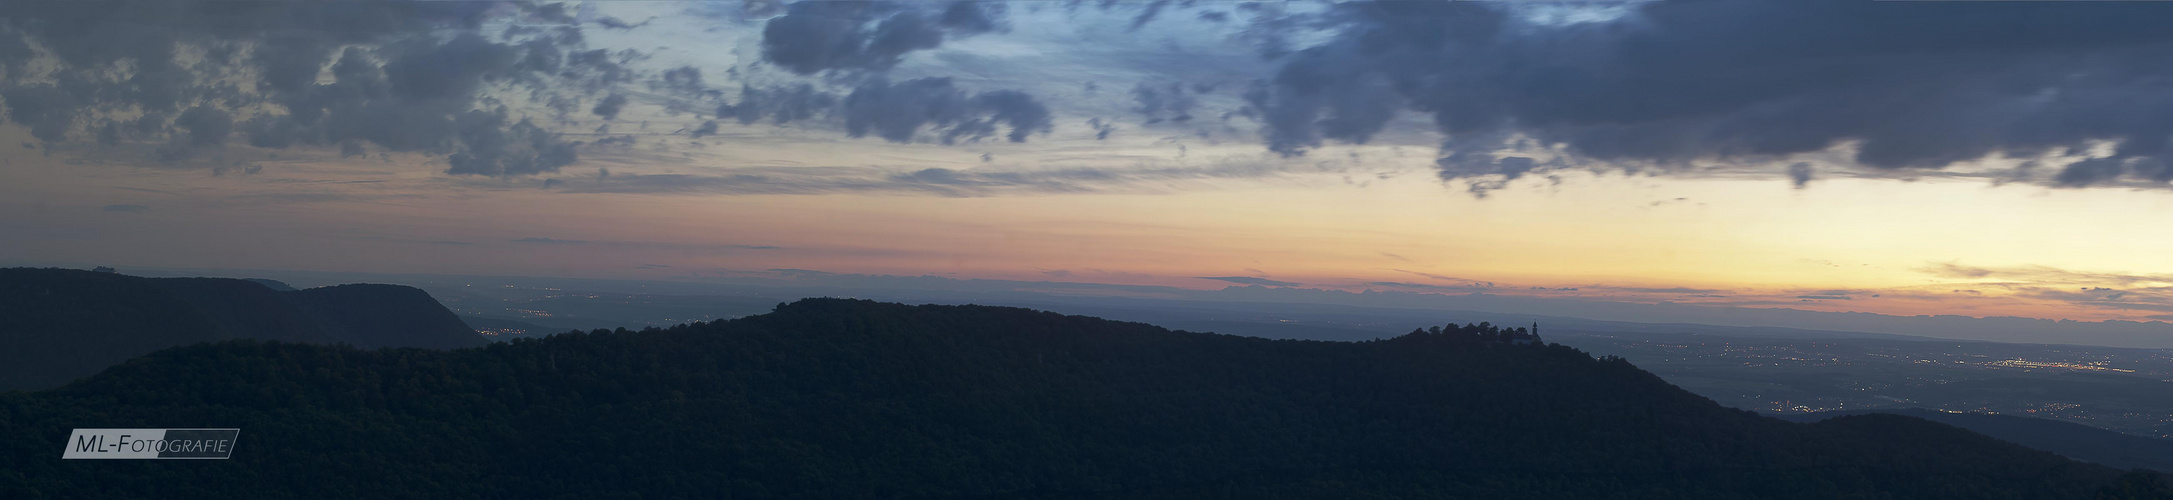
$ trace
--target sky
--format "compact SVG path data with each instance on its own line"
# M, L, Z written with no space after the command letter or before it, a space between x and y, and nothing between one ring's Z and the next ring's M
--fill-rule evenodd
M0 104L0 264L265 269L695 280L806 269L831 273L1164 286L1197 289L1256 286L1918 314L2138 321L2173 320L2173 222L2173 166L2160 156L2173 128L2172 5L2153 2L1932 2L1685 0L1646 2L1183 2L109 2L0 3Z

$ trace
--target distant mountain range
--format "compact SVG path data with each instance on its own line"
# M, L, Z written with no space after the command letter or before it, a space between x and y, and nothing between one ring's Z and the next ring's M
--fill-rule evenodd
M1817 422L1839 417L1870 414L1888 414L1909 416L1951 425L2017 444L2052 452L2077 460L2126 469L2148 469L2160 471L2173 471L2173 440L2131 435L2085 425L2048 419L1980 413L1960 413L1923 409L1876 409L1784 414L1773 414L1776 418L1797 422Z
M1920 418L1861 414L1800 425L1725 407L1682 390L1618 358L1596 358L1568 346L1536 344L1495 326L1450 326L1366 343L1278 340L1166 330L1155 326L1003 307L902 305L843 299L808 299L756 316L666 328L562 334L458 350L383 350L243 340L161 350L56 390L0 395L0 499L87 492L120 497L787 498L1770 498L2128 499L2173 497L2156 474L2083 463ZM55 450L74 427L239 427L243 437L230 463L64 463Z
M0 362L0 391L51 388L159 349L207 341L250 339L322 344L345 344L362 348L413 347L440 349L480 346L489 342L423 291L405 286L367 284L345 285L297 290L275 281L216 278L145 278L102 272L61 269L0 268Z

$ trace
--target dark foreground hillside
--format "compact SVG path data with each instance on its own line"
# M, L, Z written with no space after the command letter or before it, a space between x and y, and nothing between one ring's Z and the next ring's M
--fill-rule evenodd
M294 290L274 281L214 278L149 278L67 269L0 268L0 390L49 389L158 349L209 341L252 339L329 344L343 343L366 348L393 347L453 348L480 346L488 342L425 292L406 286L365 284Z
M1797 425L1723 407L1673 387L1619 359L1596 360L1567 346L1516 345L1481 336L1507 334L1491 328L1456 328L1367 343L1285 341L1168 331L1145 325L1008 308L900 305L818 298L785 305L772 314L661 330L563 335L452 351L382 350L241 341L168 349L52 392L0 394L0 498L98 497L891 498L969 497L1480 498L2089 498L2102 493L2151 491L2153 478L2077 462L1915 418L1872 414ZM71 427L241 427L234 459L222 461L61 461L58 453Z
M1873 409L1773 415L1778 418L1795 422L1816 422L1837 417L1875 413L1910 416L1950 425L2029 447L2053 452L2073 459L2127 469L2139 468L2173 472L2173 440L2125 434L2109 430L2064 421L2008 415L1973 413L1955 413L1924 409Z

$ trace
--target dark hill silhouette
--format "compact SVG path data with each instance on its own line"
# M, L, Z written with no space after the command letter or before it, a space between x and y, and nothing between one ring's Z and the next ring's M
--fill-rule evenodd
M109 273L62 269L0 268L0 390L51 388L158 349L200 342L245 339L332 344L343 343L365 348L398 347L450 348L480 346L488 342L421 290L393 285L352 285L283 292L253 280L214 278L145 278Z
M461 319L422 290L406 286L379 284L347 284L286 292L282 294L304 310L321 319L328 335L352 345L368 347L406 347L451 348L478 346L490 342L464 323Z
M265 286L275 291L285 292L298 290L297 289L281 281L262 278L240 278L243 280L257 283Z
M127 497L744 498L1117 497L1198 498L1945 498L1998 499L2139 498L2164 486L2156 476L2085 464L1922 419L1870 414L1799 425L1717 405L1616 358L1597 359L1565 345L1543 345L1491 326L1452 327L1373 342L1291 341L1172 331L1146 325L1010 308L895 304L811 298L746 318L657 329L570 333L455 350L381 350L237 340L162 350L51 392L0 394L0 498L31 498L44 491ZM73 427L240 427L244 437L230 462L62 462L54 450Z
M1870 414L1890 414L1914 417L1950 425L2014 443L2059 454L2077 460L2127 469L2150 469L2160 471L2173 471L2173 440L2131 435L2076 423L2029 417L1975 413L1954 413L1924 409L1874 409L1792 414L1775 414L1777 418L1797 422L1816 422L1843 416Z

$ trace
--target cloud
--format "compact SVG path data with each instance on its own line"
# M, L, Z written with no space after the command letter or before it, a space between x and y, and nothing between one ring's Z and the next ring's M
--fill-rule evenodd
M1192 119L1192 110L1198 106L1198 99L1188 93L1183 84L1178 82L1172 82L1160 85L1139 84L1131 91L1137 106L1136 111L1146 117L1146 123L1153 124L1165 121L1184 122Z
M979 140L996 134L998 125L1008 125L1011 131L1004 136L1011 142L1022 142L1033 133L1051 131L1052 123L1048 109L1023 92L1001 90L968 95L965 91L955 88L950 78L925 78L891 84L886 80L877 78L856 88L842 103L847 132L851 137L861 137L871 133L891 142L911 142L924 126L937 135L942 143L951 144L961 140Z
M559 185L567 192L604 193L722 194L729 195L866 193L918 194L957 197L974 197L1034 193L1146 192L1179 181L1205 181L1272 177L1286 173L1293 166L1276 163L1226 162L1202 166L1168 167L1009 169L1000 167L958 169L937 167L909 170L868 167L810 167L721 169L717 174L618 174L577 184Z
M1660 294L1715 294L1727 292L1725 290L1682 287L1630 287L1595 285L1586 285L1581 288L1601 291Z
M711 251L776 250L782 247L769 245L719 244L636 241L598 241L561 239L538 237L513 239L513 243L565 246L602 246L628 248Z
M1814 178L1814 170L1811 164L1807 162L1798 162L1788 166L1788 174L1795 189L1804 189Z
M769 117L775 124L782 125L832 112L837 103L837 98L829 93L816 90L811 84L801 84L771 88L742 87L739 103L720 104L715 113L720 118L732 118L743 124L751 124Z
M1493 283L1487 282L1479 282L1460 285L1443 285L1397 282L1369 282L1365 285L1444 291L1471 292L1487 290L1495 287Z
M786 9L786 14L769 20L762 31L762 59L792 73L807 75L833 70L883 71L895 66L910 52L937 48L944 43L946 36L964 36L1000 30L1007 6L994 2L955 2L940 8L925 4L897 2L845 2L811 0L791 3Z
M2159 63L2173 56L2173 31L2161 29L2173 6L2155 2L2051 3L2015 2L1781 2L1679 0L1635 3L1613 20L1541 21L1520 5L1467 2L1355 2L1335 5L1317 19L1330 28L1328 41L1288 55L1277 72L1247 92L1269 150L1297 156L1329 140L1363 144L1403 113L1422 114L1445 136L1438 168L1443 179L1488 182L1571 168L1676 168L1698 160L1754 161L1841 148L1855 165L1877 170L1929 170L1990 156L2035 157L2083 152L2100 143L2114 143L2112 153L2063 166L2052 185L2081 186L2121 181L2163 184L2173 180L2173 164L2165 151L2173 134L2173 95L2161 91L2173 68ZM1809 181L1808 168L1789 171L1798 184Z
M1988 268L1964 266L1952 263L1939 263L1928 267L1918 268L1918 271L1943 277L1954 278L1982 278L1992 275L1995 271Z
M622 95L614 93L599 101L591 110L594 115L604 118L606 120L615 120L628 102L627 98Z
M2056 284L2060 285L2087 284L2093 285L2102 284L2129 285L2142 284L2173 284L2173 275L2074 271L2046 266L1988 267L1967 266L1954 263L1934 263L1914 270L1933 276L1954 279L1994 279L2023 284Z
M1196 277L1200 279L1215 280L1248 285L1275 286L1287 287L1303 285L1300 283L1288 282L1256 277L1236 276L1226 276L1222 277Z
M253 147L339 146L349 151L369 142L390 151L442 155L455 164L447 173L507 176L551 172L574 161L574 145L525 119L512 119L491 94L494 88L521 87L541 95L558 95L564 89L625 81L626 72L582 49L577 27L510 29L484 37L484 20L510 11L530 19L569 20L562 6L457 2L234 2L199 0L111 2L17 2L0 5L0 100L6 101L8 119L29 129L35 139L50 145L89 140L105 146L165 140L157 155L162 162L186 159L199 150L224 148L237 132Z
M132 204L112 204L101 207L102 211L113 212L138 213L147 212L151 210L148 206Z
M360 236L356 239L375 241L380 241L396 243L433 245L444 246L471 246L474 244L466 241L448 240L439 240L393 237L370 235L372 236Z
M1394 271L1440 280L1449 281L1480 281L1424 272L1399 269L1390 269Z
M463 145L446 159L450 165L446 173L497 176L530 175L553 172L576 161L575 144L558 140L557 135L524 119L509 125L506 111L501 108L495 112L471 111L460 115L453 125Z

